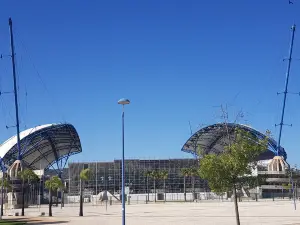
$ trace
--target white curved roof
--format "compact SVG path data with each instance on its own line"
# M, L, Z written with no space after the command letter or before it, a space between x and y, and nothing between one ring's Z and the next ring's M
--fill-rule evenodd
M265 134L261 133L250 126L246 125L231 123L218 123L202 128L193 134L187 141L184 145L181 150L196 155L198 154L198 149L199 145L206 153L222 153L224 150L224 146L228 145L228 132L230 136L234 132L235 128L239 128L251 133L260 139L265 138ZM260 157L260 159L272 159L277 152L277 144L275 140L269 137L268 142L268 150L270 151L265 151ZM286 160L287 155L283 147L279 147L279 155L283 156Z
M24 131L20 132L20 142L22 161L25 166L34 169L46 169L56 163L58 169L62 169L63 165L57 164L63 160L67 160L69 156L79 153L82 151L80 140L77 132L73 125L69 124L45 124L47 125L42 125L31 128ZM18 155L17 138L17 134L0 145L0 156L5 165L9 166L17 159Z
M0 157L3 158L9 150L17 144L17 135L14 136L10 138L0 145ZM47 125L42 125L31 128L28 129L21 132L20 133L20 141L24 138L33 133L44 128L49 127L56 124L45 124Z

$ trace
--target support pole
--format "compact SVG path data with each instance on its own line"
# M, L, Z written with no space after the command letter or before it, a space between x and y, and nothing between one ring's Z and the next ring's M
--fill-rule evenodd
M288 91L288 87L290 72L292 57L293 47L294 41L294 37L296 26L297 25L293 25L291 29L292 29L292 33L290 46L289 53L287 69L286 76L285 86L283 104L281 117L281 121L279 125L280 127L278 140L277 147L277 156L279 155L280 145L282 132L282 128L284 124L284 116L286 103L286 99Z
M4 214L3 215L4 200L3 189L4 191L4 172L2 172L2 177L1 192L1 214L0 215L2 219L2 217Z
M13 19L9 18L10 36L11 47L11 51L12 55L11 56L12 60L13 76L14 85L15 107L16 119L17 137L18 155L18 160L21 160L21 154L20 137L19 120L18 107L18 103L17 86L16 76L15 61L15 57L14 44L13 33L12 24L12 20Z
M97 168L97 163L96 161L96 166L95 167L96 171L95 175L96 175L95 179L96 177L96 196L98 195L98 181ZM96 203L97 205L97 202L98 198L96 197Z
M125 225L125 220L126 222L125 215L125 162L124 157L125 159L124 148L124 104L122 107L123 110L122 115L122 225Z
M43 196L42 189L42 175L43 177L42 173L41 164L41 160L40 162L40 178L39 189L38 194L39 192L39 201L38 199L39 203L38 201L39 207L39 212L41 210L42 196Z

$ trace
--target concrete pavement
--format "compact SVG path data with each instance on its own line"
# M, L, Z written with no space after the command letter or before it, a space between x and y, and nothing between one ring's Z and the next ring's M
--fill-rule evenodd
M215 225L219 224L226 225L235 225L235 220L234 207L233 202L201 202L197 203L168 203L146 204L126 205L126 213L127 217L126 221L128 225L156 225L160 224L165 225ZM300 225L300 208L294 211L294 204L290 201L265 201L263 202L243 202L239 203L241 224L244 225L296 225ZM114 225L121 224L121 205L108 205L106 212L105 204L95 206L87 204L84 207L84 217L78 217L79 205L67 205L62 209L53 206L53 218L47 218L48 207L44 205L41 209L46 215L42 224L64 224L77 225L81 224L90 225ZM38 208L30 208L25 211L27 217L37 217L40 213Z

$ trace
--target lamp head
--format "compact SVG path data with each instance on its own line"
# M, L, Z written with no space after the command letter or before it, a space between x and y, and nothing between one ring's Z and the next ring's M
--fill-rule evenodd
M130 100L128 99L123 98L119 100L118 103L118 104L127 105L125 104L130 104Z

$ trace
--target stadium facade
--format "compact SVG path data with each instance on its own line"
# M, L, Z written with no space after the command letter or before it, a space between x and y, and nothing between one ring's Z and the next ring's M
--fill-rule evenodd
M20 134L21 139L22 161L25 167L32 169L40 173L42 180L36 185L37 193L44 193L43 186L43 182L46 176L42 176L43 174L58 175L65 181L69 195L78 195L79 191L79 176L81 169L90 168L93 175L91 179L85 182L85 191L95 195L105 190L117 195L121 192L121 160L116 160L109 162L91 162L69 163L68 168L64 168L69 157L82 151L79 135L74 127L70 124L47 124L22 131ZM224 146L228 144L228 137L231 137L234 133L235 128L239 128L249 132L262 140L266 135L248 126L237 124L228 124L220 123L205 127L197 131L186 141L181 150L190 154L191 158L179 159L169 159L147 160L135 159L125 160L125 184L130 194L142 194L154 192L154 178L145 174L150 171L167 171L168 175L167 180L155 179L156 194L164 192L171 193L183 193L185 184L186 191L191 193L210 192L207 182L196 176L190 176L184 177L181 171L184 168L199 167L198 147L200 146L204 154L216 153L221 154L224 150ZM0 146L1 167L2 171L7 170L17 158L18 151L17 146L17 139L15 135ZM273 139L269 139L268 150L260 155L259 160L265 162L273 159L277 150L276 143ZM285 150L281 147L279 149L279 155L286 159L287 157ZM163 184L165 181L166 188L164 191Z
M147 177L146 173L153 170L160 171L164 170L168 172L168 177L166 180L166 192L173 193L183 192L184 186L183 177L181 171L182 168L188 168L197 166L198 161L194 159L177 159L143 160L136 159L132 160L125 160L125 186L129 187L131 194L140 194L154 191L154 180L151 176ZM85 188L89 190L94 194L97 194L102 191L107 190L111 193L118 194L121 192L121 160L115 160L112 162L98 162L76 163L69 163L69 194L78 195L79 187L79 174L82 169L86 168L90 168L93 174L91 179L85 183ZM186 177L186 187L189 191L193 186L197 192L209 190L206 181L196 177ZM156 179L156 190L163 190L163 180Z
M215 153L219 154L224 151L224 146L228 144L228 137L233 135L235 128L239 128L249 132L262 140L266 135L248 126L232 123L228 124L220 123L205 127L199 130L191 136L183 146L181 150L188 153L191 153L193 157L186 159L170 159L148 160L125 160L125 184L129 189L131 194L154 193L154 178L146 176L146 172L156 170L160 171L164 170L168 172L168 177L166 180L166 193L182 193L184 190L184 184L185 182L187 192L207 192L209 189L207 182L196 176L191 176L184 178L181 171L184 168L197 167L199 164L198 149L199 145L205 154ZM87 168L91 169L93 176L90 180L86 182L85 188L91 193L96 194L107 189L110 193L119 194L121 190L121 160L115 160L111 162L93 162L69 163L68 176L68 189L70 195L78 195L79 189L79 175L81 170ZM271 160L275 156L277 148L275 141L270 137L267 150L258 159L265 162ZM163 192L163 186L164 180L156 180L156 186L157 192ZM284 149L280 146L279 155L286 159L287 155Z

